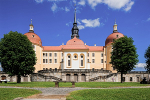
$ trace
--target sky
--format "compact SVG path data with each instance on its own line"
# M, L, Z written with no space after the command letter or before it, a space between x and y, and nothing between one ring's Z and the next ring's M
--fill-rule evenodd
M105 46L105 41L108 36L113 32L113 26L116 20L118 27L118 31L128 37L132 37L134 41L134 44L137 49L137 52L139 61L136 67L135 71L144 71L145 61L144 55L146 50L150 44L149 39L150 41L150 0L0 0L0 38L3 38L3 36L11 31L16 31L23 34L29 32L29 25L31 22L31 18L34 26L34 32L41 38L43 46L58 46L62 44L62 43L66 44L71 38L71 30L73 26L74 18L74 9L76 8L77 12L76 17L77 15L77 20L79 31L79 35L81 40L85 43L90 46L94 46L95 43L98 46Z

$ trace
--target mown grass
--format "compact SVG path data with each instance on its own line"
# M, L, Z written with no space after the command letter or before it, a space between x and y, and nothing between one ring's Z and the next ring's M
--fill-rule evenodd
M126 82L122 83L118 82L77 82L79 83L75 83L75 87L82 87L97 88L102 88L117 87L124 87L139 86L150 86L149 84L141 84L138 82ZM9 83L4 83L0 84L0 86L10 86L25 87L55 87L55 83L53 82L24 82L20 83L12 82L7 82ZM60 82L59 85L61 87L72 87L72 83L70 82L65 82L67 83Z
M41 93L41 91L30 89L22 89L8 88L0 88L0 100L13 100L14 98L21 97L26 97L36 94Z
M80 90L71 92L69 96L67 96L67 100L150 100L150 94L149 96L150 90L150 88L131 88L133 89L129 88L131 89L127 88L129 89L94 89Z

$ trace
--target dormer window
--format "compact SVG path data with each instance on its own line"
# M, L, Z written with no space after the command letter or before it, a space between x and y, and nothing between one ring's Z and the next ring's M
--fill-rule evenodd
M34 35L31 36L34 37Z
M118 38L119 36L117 33L116 37Z

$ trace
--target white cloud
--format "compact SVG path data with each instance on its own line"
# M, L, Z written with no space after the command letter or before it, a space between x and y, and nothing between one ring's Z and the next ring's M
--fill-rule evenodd
M123 10L128 11L129 11L134 3L132 0L129 4L128 3L125 9Z
M81 22L78 20L77 21L77 22L80 26Z
M96 5L97 7L97 4L102 3L102 0L88 0L89 5L94 9Z
M92 19L94 20L88 19L82 19L84 20L77 19L77 23L78 25L77 26L80 30L86 28L86 27L90 27L94 28L95 27L99 27L100 25L103 26L105 24L101 23L103 24L100 24L99 18L95 19ZM72 25L73 22L70 22L66 23L66 26L68 26Z
M58 37L61 35L57 34L57 38Z
M67 26L73 25L72 24L71 20L70 22L66 23L66 27Z
M78 25L78 27L80 30L86 28L82 25Z
M67 12L71 10L67 7L65 7L65 11Z
M84 6L85 4L85 0L80 0L80 2L78 2L78 4Z
M54 13L56 11L58 7L57 7L56 3L54 3L51 8L51 9Z
M73 3L76 4L76 0L73 0Z
M97 19L91 20L92 19L86 20L88 19L83 19L82 22L83 23L85 24L85 27L96 27L100 26L100 22L98 17Z
M146 65L146 63L138 63L138 64L134 66L138 67L145 67Z
M150 21L150 17L146 20L149 21Z
M87 0L89 5L90 5L92 9L95 9L96 6L101 3L108 5L108 7L112 8L113 9L119 9L123 8L125 11L129 11L132 7L134 3L134 1L130 0Z
M45 0L34 0L38 3L41 3Z
M66 0L48 0L46 1L55 2L53 1L57 2L62 1L68 1Z

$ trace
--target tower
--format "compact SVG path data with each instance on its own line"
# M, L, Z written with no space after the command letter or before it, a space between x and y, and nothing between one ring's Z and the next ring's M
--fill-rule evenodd
M33 31L34 27L32 23L32 18L31 20L31 24L29 25L30 27L29 32L33 32L34 34L34 29Z
M115 23L113 27L113 31L114 33L119 32L117 30L117 26L116 21L115 19Z
M72 31L71 39L73 39L76 35L76 38L79 38L79 33L78 35L79 30L77 26L76 17L76 10L75 8L74 21Z

